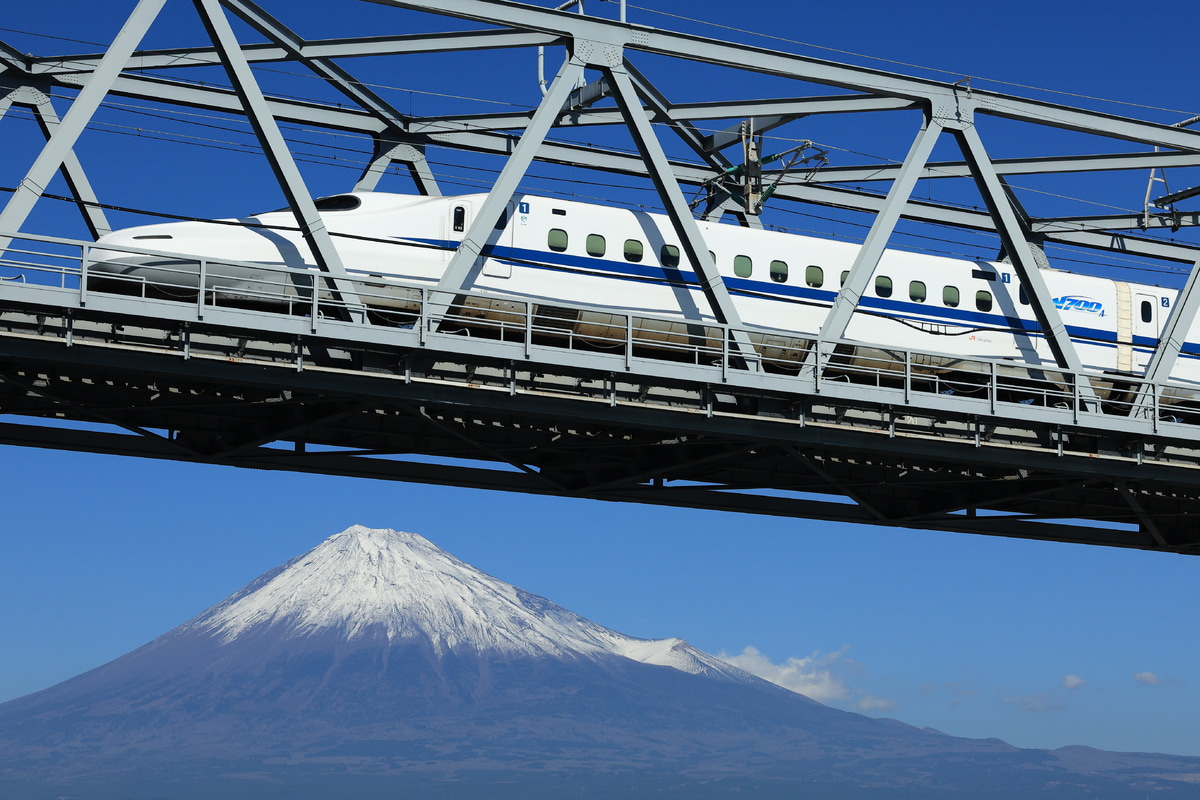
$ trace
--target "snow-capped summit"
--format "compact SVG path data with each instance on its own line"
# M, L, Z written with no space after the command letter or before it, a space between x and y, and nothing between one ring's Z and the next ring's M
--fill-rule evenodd
M176 630L176 635L205 633L226 644L250 632L271 629L273 635L287 638L334 635L349 641L362 639L427 643L436 654L468 651L517 656L586 656L613 655L738 682L757 683L761 680L676 638L652 641L627 636L592 622L553 603L493 577L457 559L418 534L355 526L331 537L307 553L266 574L220 604Z

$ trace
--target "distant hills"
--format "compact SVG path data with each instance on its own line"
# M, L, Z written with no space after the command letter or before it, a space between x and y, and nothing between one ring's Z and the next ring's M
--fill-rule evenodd
M1020 749L995 739L973 740L836 710L760 679L676 639L643 640L618 633L472 568L415 534L354 526L271 572L192 620L109 664L47 689L0 705L0 798L7 800L276 800L372 800L386 798L781 798L815 800L934 798L1200 798L1200 758L1114 753L1075 746L1052 751Z

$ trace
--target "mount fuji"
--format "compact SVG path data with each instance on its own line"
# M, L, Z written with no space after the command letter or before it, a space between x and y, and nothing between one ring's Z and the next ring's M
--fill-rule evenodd
M678 639L645 640L618 633L471 567L417 535L354 526L255 581L194 619L113 662L35 694L0 704L0 796L10 800L74 797L134 800L389 798L713 797L802 798L1116 798L1149 793L1160 798L1200 798L1200 759L1148 754L1116 754L1079 747L1049 751L1020 749L996 740L972 740L837 710L760 679Z

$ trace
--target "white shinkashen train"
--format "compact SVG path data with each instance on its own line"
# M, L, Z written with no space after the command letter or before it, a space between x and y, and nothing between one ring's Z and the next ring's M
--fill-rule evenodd
M560 326L596 326L618 313L665 319L662 336L687 337L691 329L683 320L712 320L694 270L685 262L670 220L663 215L519 194L510 203L471 290L497 299L472 301L478 317L512 312L512 298L550 309L564 303L595 310L555 318ZM1054 367L1055 361L1026 295L1010 265L888 250L883 256L845 335L877 355L885 348L920 350L971 359L1004 359L1013 365ZM811 337L819 330L859 249L858 245L778 232L701 222L699 226L744 324L762 332L752 338L765 348L782 336ZM319 199L316 204L351 277L364 282L435 286L486 196L431 197L356 191ZM316 268L289 209L232 222L179 222L126 229L103 236L92 251L91 271L195 292L199 262L121 252L121 248L147 249L275 267ZM1176 290L1048 270L1043 276L1085 368L1113 379L1142 376L1176 298ZM205 287L232 294L254 291L268 271L209 263ZM1171 379L1200 389L1200 331L1189 331ZM365 302L383 307L405 307L403 292L384 297L372 289ZM799 358L785 345L774 347L767 358Z

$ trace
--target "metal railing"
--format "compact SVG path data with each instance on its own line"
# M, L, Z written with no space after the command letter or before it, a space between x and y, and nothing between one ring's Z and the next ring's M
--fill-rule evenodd
M357 325L395 333L406 347L414 336L420 346L466 337L509 346L505 356L532 360L549 351L617 361L625 371L685 367L701 381L743 385L749 378L746 361L760 369L755 386L858 401L869 391L871 402L949 410L963 413L1032 418L1064 424L1118 425L1142 432L1178 431L1200 425L1200 386L1181 383L1152 383L1133 376L1072 373L1056 366L889 347L848 340L828 341L812 334L759 328L745 329L756 352L738 352L732 328L710 320L701 322L556 301L552 303L486 291L464 292L447 301L432 285L353 275L353 297L341 297L334 276L313 270L190 256L149 249L98 247L93 243L26 234L17 236L0 259L0 300L10 287L55 289L53 303L71 302L86 309L94 297L112 296L174 302L199 323L218 310L237 310L303 322L310 332L344 337L355 312L366 308ZM143 260L142 274L121 274L97 267L97 250L109 261L114 257ZM1090 383L1098 400L1080 388Z

